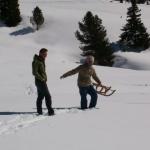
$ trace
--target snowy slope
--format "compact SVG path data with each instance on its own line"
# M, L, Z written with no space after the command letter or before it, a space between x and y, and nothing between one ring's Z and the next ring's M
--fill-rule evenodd
M64 150L97 150L101 149L106 150L150 150L149 142L150 134L148 114L150 113L150 81L149 83L150 71L149 50L138 54L132 53L126 53L116 52L117 57L115 67L111 67L94 66L103 84L112 86L112 88L117 90L115 94L110 97L99 96L98 101L97 109L84 111L77 109L80 105L80 98L76 84L77 75L61 80L59 78L63 73L77 66L81 57L80 54L79 43L75 38L74 33L78 28L78 21L81 21L87 10L89 10L96 14L98 14L107 30L108 36L111 42L117 41L121 28L125 22L127 8L131 5L127 3L122 5L116 2L109 2L109 0L19 0L23 20L20 25L14 28L8 28L0 24L0 66L1 70L0 87L0 141L1 149L6 150L39 150L43 149ZM34 79L31 70L31 63L34 55L42 47L48 48L49 52L46 62L48 78L48 85L52 95L53 105L55 109L56 115L52 117L44 116L37 117L35 113L36 90L34 84ZM42 9L45 19L45 24L38 32L34 32L28 18L32 15L32 11L37 5ZM139 5L142 11L142 20L150 33L149 6ZM44 112L47 113L45 106L43 102Z

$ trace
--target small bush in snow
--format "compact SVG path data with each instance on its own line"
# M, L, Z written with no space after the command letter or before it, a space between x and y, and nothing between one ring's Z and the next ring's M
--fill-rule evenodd
M40 8L38 7L36 7L33 11L33 15L30 19L30 23L31 22L33 26L36 26L36 30L39 30L40 26L44 23L44 19L43 14Z

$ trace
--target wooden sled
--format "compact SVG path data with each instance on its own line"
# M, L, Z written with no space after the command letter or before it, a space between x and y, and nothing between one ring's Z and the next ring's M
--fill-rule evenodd
M109 87L97 84L98 83L93 83L93 84L95 87L98 94L105 96L110 96L116 92L116 90L111 89L111 86Z

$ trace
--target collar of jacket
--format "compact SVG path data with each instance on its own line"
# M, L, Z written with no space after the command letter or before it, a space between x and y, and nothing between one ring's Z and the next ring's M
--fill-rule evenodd
M34 60L36 60L36 59L41 61L44 62L46 60L44 59L40 56L36 54L34 56Z

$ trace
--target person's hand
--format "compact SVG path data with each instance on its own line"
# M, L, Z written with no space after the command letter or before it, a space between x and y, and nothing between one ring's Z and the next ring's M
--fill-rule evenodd
M97 86L103 87L102 83L101 82L97 82Z
M100 83L97 83L93 82L94 87L95 86L99 86L101 87L104 86Z
M61 77L60 75L60 79L63 79L64 78L63 74Z

